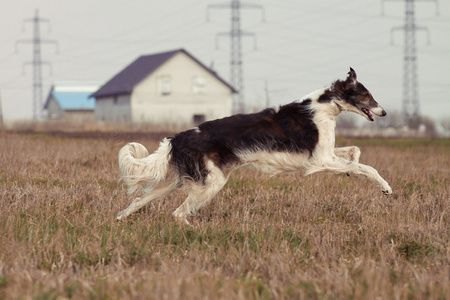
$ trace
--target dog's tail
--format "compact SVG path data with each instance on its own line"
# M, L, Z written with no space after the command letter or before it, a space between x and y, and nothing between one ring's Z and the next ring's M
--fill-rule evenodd
M142 144L136 143L129 143L122 148L119 152L118 160L121 173L121 179L124 181L128 188L128 193L130 194L138 190L151 190L161 181L165 180L170 168L169 164L170 160L171 145L169 139L163 139L158 149L154 153L150 155L146 148Z

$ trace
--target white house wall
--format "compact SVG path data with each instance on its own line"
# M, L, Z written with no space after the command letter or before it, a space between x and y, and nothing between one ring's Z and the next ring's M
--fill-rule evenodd
M134 87L131 97L131 118L133 122L146 122L163 124L176 124L189 126L193 124L193 115L204 115L205 120L210 120L224 117L230 115L232 111L232 95L230 89L184 53L180 52L175 55L151 74ZM162 95L158 89L158 79L165 75L170 75L172 80L172 91L170 95ZM193 82L195 76L200 76L206 79L205 92L201 94L195 94L193 90Z
M68 122L71 124L81 124L86 123L93 122L96 120L94 110L90 109L77 109L73 110L65 110L64 113L63 120Z
M49 118L52 119L57 119L62 117L63 115L63 111L60 106L52 94L49 99L47 108L49 113Z
M108 97L96 99L95 116L96 120L100 121L111 122L119 122L124 123L131 122L131 121L130 95L122 95L120 96L112 97Z

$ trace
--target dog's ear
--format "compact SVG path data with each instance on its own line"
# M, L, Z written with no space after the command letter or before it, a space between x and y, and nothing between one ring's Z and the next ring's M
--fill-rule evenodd
M357 80L357 76L356 73L353 68L350 67L350 72L349 70L347 80L349 83L356 84Z

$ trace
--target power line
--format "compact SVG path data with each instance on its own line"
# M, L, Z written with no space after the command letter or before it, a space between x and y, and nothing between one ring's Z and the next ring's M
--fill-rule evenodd
M49 23L49 20L40 18L38 10L36 10L33 18L29 19L25 19L24 22L33 22L33 38L30 40L16 40L16 52L19 44L24 43L31 43L33 46L33 60L30 62L25 62L24 66L28 65L32 65L33 69L33 119L43 118L43 106L42 83L42 65L48 65L51 67L50 63L46 61L42 61L41 56L41 43L48 43L55 44L57 47L57 42L53 40L46 40L40 38L40 23L45 22Z
M230 47L231 45L230 58L230 82L233 87L239 92L233 96L233 114L244 112L244 83L243 72L242 49L241 40L242 36L252 36L254 39L254 47L256 50L256 37L254 33L241 30L241 25L240 8L256 8L262 10L262 17L264 22L264 10L263 6L259 5L248 4L240 3L240 0L231 0L231 3L227 4L220 4L208 5L207 10L207 21L209 21L209 16L208 11L212 8L218 8L220 9L227 8L231 9L231 30L227 32L218 33L216 37L216 47L218 47L218 42L217 37L224 36L229 36L231 40Z

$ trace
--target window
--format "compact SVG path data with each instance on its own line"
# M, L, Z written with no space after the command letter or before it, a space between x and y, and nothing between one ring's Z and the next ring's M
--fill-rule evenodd
M193 121L195 125L201 124L201 123L205 122L205 115L203 114L195 114L193 117Z
M170 95L172 92L172 80L170 75L162 75L161 77L160 75L158 82L158 86L159 94L162 95Z
M205 94L206 92L206 80L204 77L200 76L195 76L193 79L192 90L194 94Z
M129 105L130 101L129 97L122 95L115 95L113 99L113 104L116 105Z

